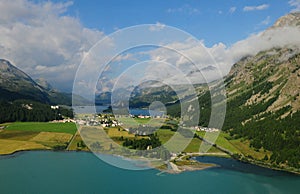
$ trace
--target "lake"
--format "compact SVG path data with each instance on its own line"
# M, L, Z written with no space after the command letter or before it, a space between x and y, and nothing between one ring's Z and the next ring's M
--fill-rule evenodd
M10 156L0 156L0 183L1 193L232 193L244 194L251 193L299 193L300 189L300 176L298 176L287 173L275 171L236 161L231 159L210 157L197 157L199 161L219 164L221 167L207 169L200 171L186 172L179 174L171 174L161 173L156 169L137 171L133 171L116 168L100 160L93 153L81 152L63 152L41 151L31 151L18 153Z
M103 111L107 109L110 106L73 106L72 108L74 109L75 113L80 114L94 114L96 109L96 113L103 113ZM149 115L156 116L163 116L164 114L163 112L151 110L149 112L149 109L130 109L129 112L130 114L134 115L138 115L151 116Z
M95 113L95 109L97 113L101 113L109 107L110 106L74 106L72 107L75 113L80 114L93 114Z

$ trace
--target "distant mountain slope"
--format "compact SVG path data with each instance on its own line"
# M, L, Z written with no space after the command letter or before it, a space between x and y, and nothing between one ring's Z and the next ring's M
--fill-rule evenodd
M43 78L39 78L35 80L36 83L45 90L49 91L54 90L54 89L50 83L48 82Z
M45 103L49 103L50 102L47 96L47 92L44 91L41 86L40 86L26 74L14 66L8 61L6 60L0 59L0 89L1 93L0 98L8 100L23 99L29 99L34 100Z
M48 104L58 104L72 106L72 93L66 93L60 92L56 90L44 79L39 79L35 81L29 76L25 73L16 67L12 65L8 60L0 59L0 99L8 101L12 101L20 99L24 99L36 101ZM92 103L80 96L74 94L74 101L76 105L83 105L92 104Z

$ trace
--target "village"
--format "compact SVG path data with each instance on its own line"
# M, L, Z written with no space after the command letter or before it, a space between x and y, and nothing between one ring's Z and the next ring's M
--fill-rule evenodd
M113 127L122 127L123 125L120 118L133 118L143 120L143 119L147 120L154 119L172 119L167 115L157 115L153 116L147 115L141 115L143 114L135 115L131 114L127 115L118 115L99 113L97 114L89 114L77 115L77 118L72 119L70 118L65 118L61 120L55 120L50 122L55 123L64 123L71 122L75 123L79 125L94 126L101 126L106 128ZM195 130L198 132L202 131L203 132L217 132L221 130L214 128L210 127L196 126L195 126L191 128ZM51 109L55 109L53 110L59 109L59 106L55 105L57 106L51 106ZM123 127L124 129L125 130L129 132L129 129ZM142 127L147 127L147 125L143 124ZM142 135L144 134L139 134Z
M75 123L79 125L94 126L100 126L108 128L111 127L122 127L123 125L119 118L124 117L130 118L147 119L157 119L166 118L171 119L167 116L163 116L163 117L159 116L139 115L131 115L131 114L127 116L122 115L122 116L118 115L106 114L88 114L90 115L85 115L77 118L75 119L65 118L61 120L55 120L51 122L56 123L62 123L71 122ZM215 128L209 127L197 126L195 126L191 128L199 132L201 131L204 132L217 132L221 130ZM148 126L144 124L140 126L146 127ZM126 128L123 128L127 131L130 131Z
M196 126L193 128L197 131L212 132L216 132L221 131L219 129L207 127L197 126Z

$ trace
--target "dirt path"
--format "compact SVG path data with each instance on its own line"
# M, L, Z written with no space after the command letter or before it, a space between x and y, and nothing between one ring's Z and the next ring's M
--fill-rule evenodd
M70 146L74 140L78 133L78 129L71 139L66 149L67 150L69 150Z

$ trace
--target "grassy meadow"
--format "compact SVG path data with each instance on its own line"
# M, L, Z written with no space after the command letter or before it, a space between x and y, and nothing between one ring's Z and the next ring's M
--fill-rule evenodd
M14 122L16 123L11 123L1 124L6 127L0 131L0 154L10 154L22 150L50 149L57 149L59 146L61 150L69 143L73 135L77 131L75 123L53 123L31 122Z
M64 150L68 144L68 150L83 150L88 151L89 149L85 145L82 138L79 133L76 133L77 129L75 123L53 123L31 122L17 122L13 123L0 124L6 128L0 130L0 154L9 154L21 150L48 149L55 149L56 146L61 146ZM85 127L81 134L85 136L85 140L99 141L103 150L109 150L113 147L116 148L123 144L122 137L131 139L138 138L146 138L148 137L138 136L129 133L120 127L112 127L101 130L97 127L97 131L90 128ZM221 131L215 143L220 147L229 151L234 154L242 154L246 156L252 156L253 158L262 159L265 155L270 156L270 152L262 150L255 150L251 148L249 142L244 141L241 139L232 140L228 134ZM153 120L142 118L121 118L121 121L130 126L135 126L138 124L149 124L150 121L152 126L156 126L160 127L164 123L164 119L151 119ZM166 143L174 136L176 132L166 129L158 129L156 132L162 144ZM182 151L190 153L198 153L202 140L193 137L188 146ZM171 146L175 146L174 150L177 145L185 144L183 143L187 141L183 137L176 140L179 142L173 142ZM208 153L223 153L218 148L211 147ZM200 131L195 133L203 138L205 136L205 132Z
M75 134L75 133L77 130L76 125L73 123L57 123L39 122L14 122L16 123L11 123L6 126L5 130L14 130L23 131L42 132L51 132L64 133Z

